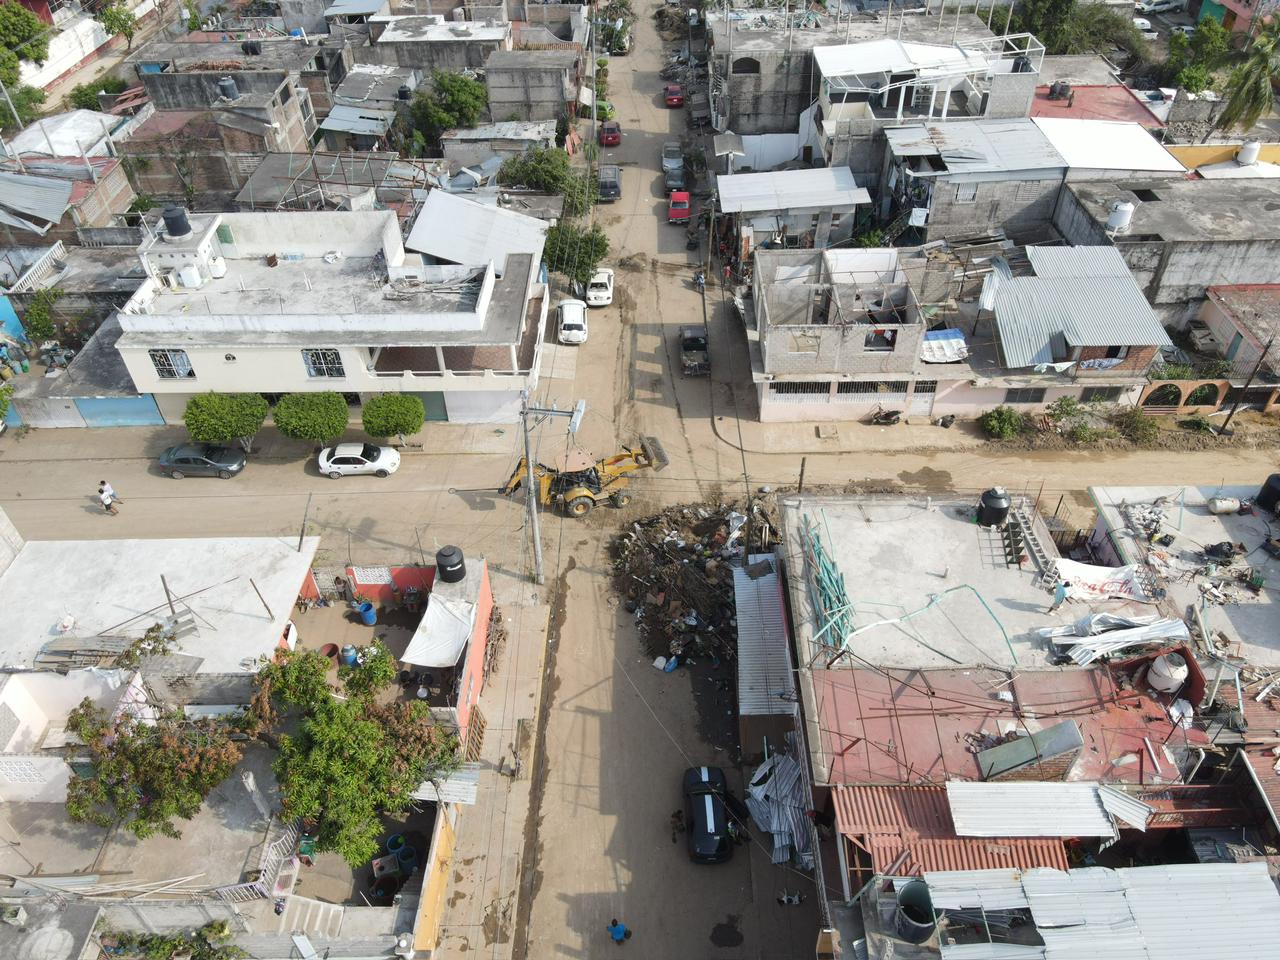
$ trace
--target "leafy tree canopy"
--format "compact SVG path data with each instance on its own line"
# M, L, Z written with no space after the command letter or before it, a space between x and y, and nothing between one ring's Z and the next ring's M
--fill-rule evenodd
M215 393L196 394L189 400L184 413L184 422L192 439L200 442L211 443L225 443L252 438L261 428L269 411L267 402L260 394L246 393L221 394Z
M47 59L49 38L53 35L53 28L43 22L32 12L13 0L5 0L0 6L0 45L15 54L19 59L42 63Z
M229 776L241 758L241 748L229 738L226 725L216 721L188 721L179 713L166 714L153 723L143 723L127 715L113 721L110 715L87 698L69 714L66 725L85 745L77 753L87 750L92 770L90 777L73 773L67 788L66 810L71 819L104 827L119 825L142 840L157 834L177 838L182 836L173 821L195 817L209 793Z
M124 36L127 42L126 49L130 49L137 29L137 17L121 3L113 3L100 9L96 16L108 34L113 36L117 35Z
M100 106L97 94L101 91L114 94L123 92L127 87L127 82L121 78L108 76L93 82L78 85L73 88L68 98L72 106L79 109L99 110Z
M363 407L362 420L365 431L376 438L398 435L403 442L404 435L418 432L422 428L425 418L425 410L420 398L411 394L387 393L372 397Z
M597 198L598 184L586 173L575 173L571 167L568 155L559 148L534 148L504 161L498 172L498 183L508 186L524 186L535 190L562 195L565 200L565 216L581 216Z
M545 259L550 269L557 271L574 281L586 284L594 273L598 264L609 254L609 241L600 225L596 224L587 229L563 221L548 229L545 247Z
M276 426L283 434L291 439L323 443L341 435L348 423L348 409L346 401L341 394L330 391L321 392L290 394L280 399L275 408L274 419Z
M410 115L414 124L428 139L437 140L443 131L454 128L475 126L484 116L488 106L488 93L484 83L459 74L437 70L433 72L431 90L418 92L410 106Z
M1274 104L1273 79L1280 77L1280 17L1271 17L1257 29L1246 51L1246 60L1231 73L1223 92L1225 105L1216 122L1217 128L1224 130L1240 129L1247 130L1272 111Z

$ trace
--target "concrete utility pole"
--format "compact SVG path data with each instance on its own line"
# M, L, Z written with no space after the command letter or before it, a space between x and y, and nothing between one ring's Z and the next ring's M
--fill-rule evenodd
M568 433L576 434L585 413L586 400L579 400L571 410L538 407L529 405L529 392L526 388L521 393L522 406L521 415L526 473L526 504L529 528L532 537L535 568L535 582L540 585L545 583L544 567L537 506L539 492L531 448L531 428L529 420L531 414L543 419L554 416L569 417Z
M1274 342L1273 336L1264 347L1248 379L1239 394L1219 432L1223 435L1229 435L1228 428L1245 394L1252 384L1265 360Z

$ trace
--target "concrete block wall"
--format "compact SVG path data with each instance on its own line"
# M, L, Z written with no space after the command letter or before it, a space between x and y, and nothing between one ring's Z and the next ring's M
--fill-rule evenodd
M1068 244L1076 246L1086 246L1107 245L1111 243L1105 232L1105 226L1097 221L1089 210L1082 205L1078 197L1069 188L1060 191L1053 217L1054 226L1061 233Z
M991 78L984 117L992 119L1023 118L1029 114L1035 90L1040 78L1037 72L995 74Z
M768 327L765 332L762 353L765 371L770 374L789 376L876 373L907 375L914 369L924 328L918 324L890 325L849 324L845 325L789 325ZM865 348L865 336L873 329L893 330L898 334L893 351L876 351Z
M968 185L939 181L934 186L930 210L927 239L931 241L959 233L983 231L1002 227L1011 233L1046 226L1051 222L1061 184L1059 177L1045 180L1001 181L978 183L974 202L958 202L956 198L959 190Z
M493 68L487 70L485 80L489 95L489 112L493 122L502 122L513 118L527 121L556 119L565 114L568 106L567 89L570 85L566 72L558 69L534 70L525 69L513 70Z
M1105 374L1136 373L1144 373L1160 352L1157 346L1131 347L1125 358L1105 371L1081 371L1081 377L1096 376L1105 381ZM1077 359L1083 361L1106 358L1108 347L1104 346L1081 347ZM1105 382L1097 384L1105 387Z
M718 52L717 73L725 79L729 93L729 128L738 134L796 133L799 116L816 98L816 80L811 52L752 52L748 54L734 54L732 59L726 54ZM759 64L759 73L733 73L733 64L752 59Z

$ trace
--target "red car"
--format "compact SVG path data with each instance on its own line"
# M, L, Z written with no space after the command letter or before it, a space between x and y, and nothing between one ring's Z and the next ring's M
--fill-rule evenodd
M687 224L691 216L691 206L690 193L686 191L674 191L670 194L668 206L668 221L672 224Z
M598 137L599 145L608 147L620 145L622 132L619 123L615 121L605 121L601 126L599 130Z
M679 84L669 84L664 87L664 99L665 105L669 108L678 108L683 107L685 102L683 90Z

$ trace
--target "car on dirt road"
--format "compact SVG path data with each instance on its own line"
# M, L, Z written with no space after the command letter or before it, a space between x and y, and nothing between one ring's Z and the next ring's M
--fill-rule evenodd
M584 299L588 306L597 307L611 305L613 297L615 273L611 268L600 268L595 272L590 281L586 286Z
M683 169L684 163L684 157L682 145L679 141L668 141L663 144L661 161L663 171L678 169Z
M621 198L621 174L620 169L617 165L607 164L601 164L598 169L597 179L598 185L598 201L603 202L614 202Z
M689 858L696 863L718 863L730 860L733 853L733 844L729 827L729 816L724 799L727 792L727 781L724 772L720 767L688 767L683 778L684 815Z
M674 191L669 195L668 210L668 223L685 225L689 222L691 215L691 201L689 191Z
M669 108L680 108L684 106L685 99L682 87L678 84L668 84L664 86L663 95L665 106Z
M598 136L599 144L607 147L620 145L622 133L620 125L617 121L605 121L600 127Z
M333 479L339 479L346 476L367 475L386 477L397 471L400 464L400 453L393 448L358 442L354 443L341 443L321 450L317 463L321 473Z
M578 345L586 342L588 334L587 323L587 305L583 300L569 299L560 302L556 307L557 319L557 339L559 343L569 345Z
M707 330L702 326L680 326L678 333L682 373L686 376L708 375L710 371L709 352Z
M669 194L674 191L683 191L687 190L686 174L684 168L682 167L673 169L665 170L663 174L664 187L664 191Z
M230 479L244 470L247 460L245 452L230 447L201 443L190 443L169 447L160 456L158 462L161 472L174 479L200 476Z

